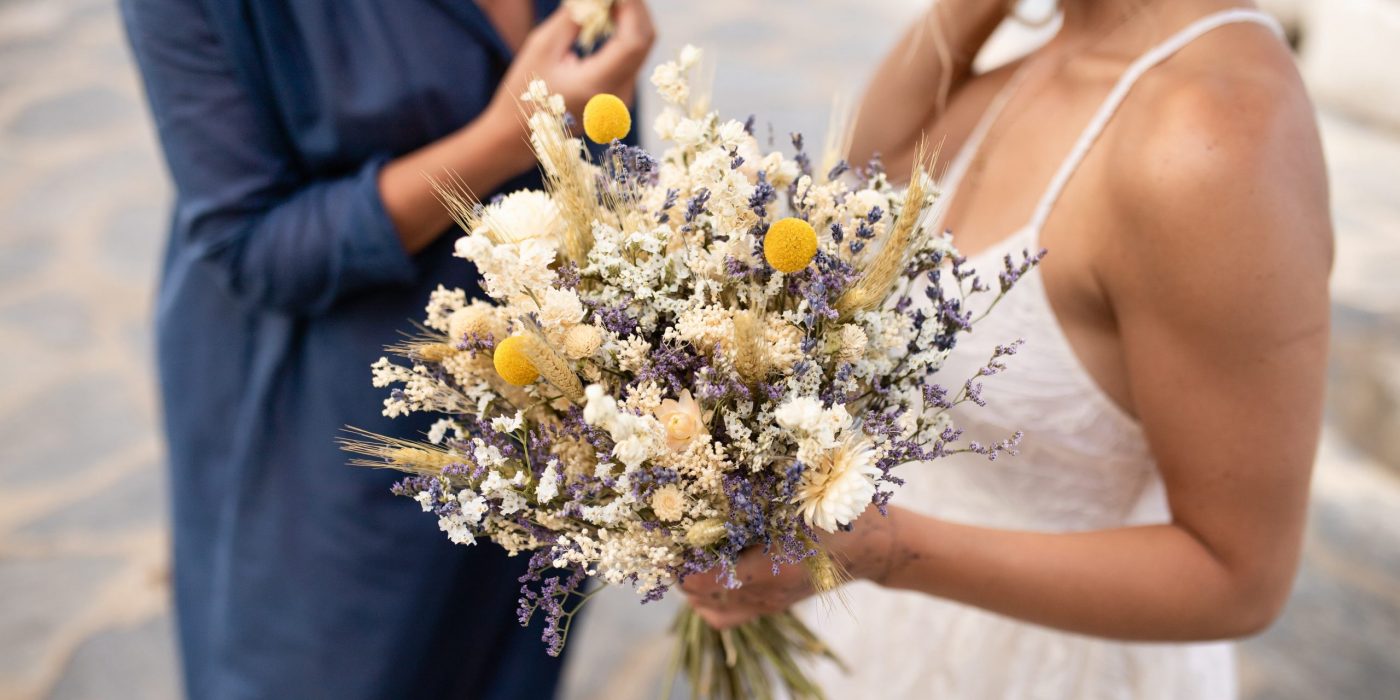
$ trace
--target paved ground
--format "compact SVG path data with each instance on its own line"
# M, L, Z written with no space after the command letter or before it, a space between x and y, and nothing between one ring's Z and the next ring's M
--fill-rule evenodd
M0 443L0 698L171 698L177 696L168 604L164 489L149 357L152 292L169 194L112 5L106 0L0 0ZM1400 140L1331 116L1325 121L1339 223L1338 346L1350 353L1338 363L1333 422L1319 464L1306 559L1294 600L1276 628L1243 646L1245 686L1250 698L1371 698L1392 694L1400 681L1400 480L1356 447L1373 450L1399 426L1381 410L1396 394L1376 390L1396 362L1396 319L1400 319L1400 237ZM682 2L657 0L663 35L718 49L718 107L739 115L755 110L785 130L822 133L830 95L810 88L823 84L853 96L876 51L896 29L911 0L856 2L816 0ZM668 608L636 606L623 594L603 598L578 637L566 695L572 699L649 697L665 650L662 638Z

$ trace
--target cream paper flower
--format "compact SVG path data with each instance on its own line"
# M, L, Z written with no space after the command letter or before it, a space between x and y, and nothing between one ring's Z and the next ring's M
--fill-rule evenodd
M549 195L544 192L525 190L509 194L497 202L487 205L481 216L482 224L474 232L488 235L496 241L516 243L531 239L542 238L553 242L561 239L565 229L565 223L557 205Z
M651 497L651 506L657 517L663 521L672 522L678 521L685 515L685 499L680 489L675 484L668 484L656 490Z
M549 287L544 291L538 313L538 320L545 330L563 332L582 322L585 315L585 310L579 297L573 290Z
M679 400L665 399L655 413L664 428L666 444L674 451L683 451L694 438L706 432L700 406L694 399L689 390L684 390L680 393Z
M846 439L833 449L826 451L806 466L795 497L806 523L833 533L841 526L849 524L869 506L876 490L875 478L879 473L875 463L875 452L868 440L858 437Z

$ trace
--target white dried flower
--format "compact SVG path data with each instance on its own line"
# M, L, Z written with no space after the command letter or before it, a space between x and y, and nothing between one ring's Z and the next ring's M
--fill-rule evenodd
M508 195L496 202L486 206L480 217L482 224L472 233L485 233L498 242L520 242L528 239L541 238L551 241L559 241L565 230L565 223L554 200L547 193L531 190L523 190Z
M585 310L579 296L572 290L549 287L544 292L542 302L538 312L538 319L541 325L550 330L565 330L581 322L585 314Z
M832 532L854 520L869 506L876 491L875 477L880 473L875 464L875 451L866 439L858 437L843 442L834 448L821 454L819 458L806 463L797 492L797 499L807 524Z
M536 489L536 500L540 503L548 503L558 496L559 489L559 477L556 460L551 460L541 474Z
M511 417L504 416L493 418L490 423L492 429L499 433L514 433L519 430L523 422L523 413L518 411Z
M794 432L798 447L798 459L807 464L819 453L834 448L838 443L838 436L850 421L850 415L842 404L825 409L816 397L804 396L791 399L778 407L774 412L774 418L779 426Z

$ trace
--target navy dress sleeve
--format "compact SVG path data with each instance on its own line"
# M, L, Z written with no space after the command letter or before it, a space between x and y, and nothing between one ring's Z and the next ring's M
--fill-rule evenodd
M173 0L132 0L123 4L134 54L147 81L148 94L178 196L176 229L229 293L250 304L296 314L315 314L329 309L346 294L380 285L412 282L416 269L400 242L379 195L377 179L385 158L377 158L341 175L308 180L271 110L257 102L239 80L225 50L196 3Z

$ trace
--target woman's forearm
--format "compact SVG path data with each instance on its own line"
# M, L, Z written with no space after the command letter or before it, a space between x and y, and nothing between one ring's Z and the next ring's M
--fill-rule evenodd
M863 98L858 112L849 155L852 162L863 163L876 153L894 157L911 150L925 126L933 120L946 99L969 76L976 53L1005 16L1006 3L1001 0L936 0L909 28L879 66Z
M479 196L483 196L529 168L534 162L519 114L508 115L493 106L472 122L448 136L389 162L380 172L379 187L382 200L406 250L413 254L428 246L451 225L451 218L446 208L437 200L430 179L449 177L463 184Z
M955 524L894 508L878 527L886 528L887 555L879 555L866 573L887 587L910 590L950 599L1023 620L1077 633L1130 640L1167 641L1238 637L1257 632L1275 616L1287 595L1287 585L1233 571L1187 530L1170 524L1062 534L1019 532Z

